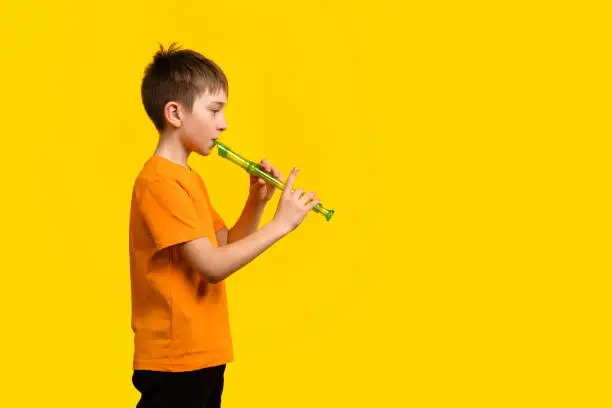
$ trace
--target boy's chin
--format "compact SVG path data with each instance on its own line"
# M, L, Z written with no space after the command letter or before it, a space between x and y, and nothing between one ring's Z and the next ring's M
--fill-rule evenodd
M208 142L205 143L207 144L202 145L197 151L198 154L205 156L207 156L211 154L215 146L214 142L212 141Z
M204 148L198 149L195 152L200 155L203 156L207 156L211 154L212 152L212 147L210 148L202 147Z

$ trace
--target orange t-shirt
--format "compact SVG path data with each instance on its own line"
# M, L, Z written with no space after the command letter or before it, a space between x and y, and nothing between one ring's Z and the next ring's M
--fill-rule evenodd
M131 205L129 233L132 309L132 325L135 347L133 369L164 371L189 371L224 364L233 360L232 340L230 330L225 285L224 281L214 284L209 283L198 273L192 270L183 259L175 245L202 237L208 237L214 246L218 246L215 233L226 225L214 209L202 178L193 170L159 156L154 156L146 162L135 182Z

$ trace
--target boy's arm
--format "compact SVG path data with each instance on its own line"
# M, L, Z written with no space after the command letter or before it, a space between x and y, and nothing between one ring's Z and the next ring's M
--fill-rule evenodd
M222 229L216 232L216 238L218 246L224 246L228 244L228 229L224 226Z
M249 194L245 205L240 217L236 223L227 233L227 238L225 241L222 230L217 233L217 240L220 247L222 242L226 244L236 242L248 236L257 231L266 205L273 196L276 190L275 186L266 183L261 179L254 175L250 176ZM262 159L259 165L260 168L280 179L284 178L278 169L270 164L267 159Z
M251 196L249 196L241 215L235 225L229 230L225 227L216 232L216 237L218 246L224 246L230 243L235 242L257 231L259 225L265 208L266 202L262 203Z
M246 203L241 215L235 225L231 229L227 231L226 244L232 243L240 240L254 233L258 228L267 202L258 201L256 197L249 195ZM219 238L219 233L223 234L221 229L216 237Z
M207 237L200 238L178 245L181 255L192 268L206 277L209 282L214 283L222 281L247 264L291 231L280 223L271 221L259 230L238 241L215 248Z
M220 282L250 262L284 236L294 230L304 219L307 214L319 203L320 199L314 199L315 192L305 193L303 189L298 189L293 193L293 183L298 170L294 168L288 179L277 209L274 219L260 229L241 239L223 246L214 247L208 237L201 237L191 240L185 240L177 246L183 258L193 270L201 274L212 283Z

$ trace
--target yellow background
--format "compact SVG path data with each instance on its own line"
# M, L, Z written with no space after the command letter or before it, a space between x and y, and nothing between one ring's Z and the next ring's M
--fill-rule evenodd
M141 105L139 87L144 68L158 47L175 41L204 53L222 66L229 78L228 130L222 140L253 161L266 157L286 175L293 165L301 168L297 186L316 190L324 205L337 210L330 224L314 213L294 232L227 281L236 360L227 367L224 407L599 407L612 406L610 335L611 288L610 157L611 120L610 9L601 2L516 2L268 1L3 2L0 10L2 107L2 280L1 289L2 406L135 407L138 395L131 385L132 346L127 235L130 193L135 175L156 146L156 134ZM237 220L247 194L248 176L216 155L189 161L206 179L214 204L230 226ZM264 221L271 219L277 199L267 209Z

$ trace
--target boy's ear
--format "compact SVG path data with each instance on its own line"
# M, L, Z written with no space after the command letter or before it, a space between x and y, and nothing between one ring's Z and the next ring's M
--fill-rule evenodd
M167 122L172 126L176 128L180 127L182 123L183 115L181 108L177 102L171 101L164 106L164 115Z

